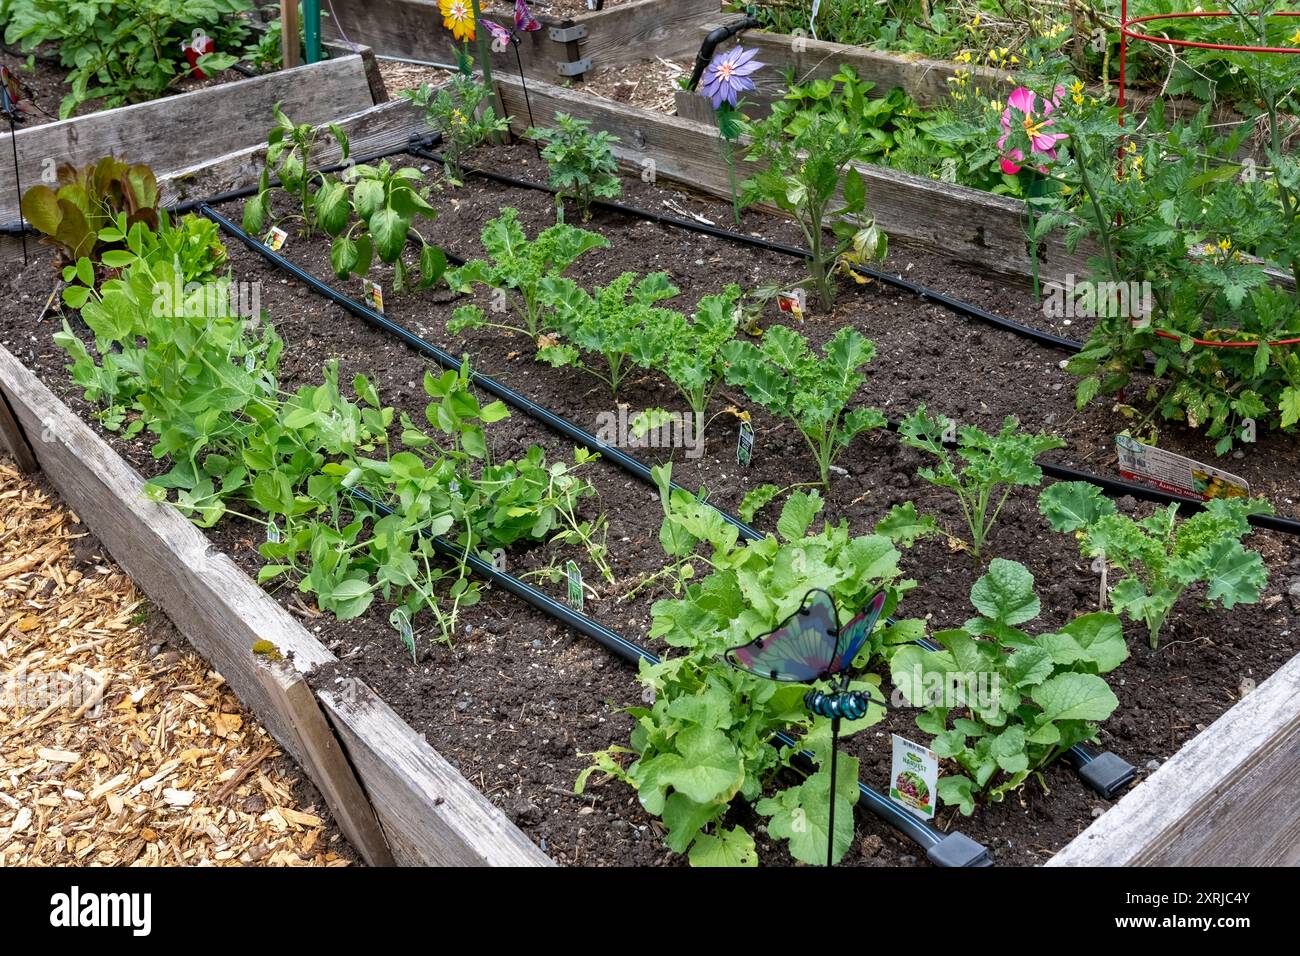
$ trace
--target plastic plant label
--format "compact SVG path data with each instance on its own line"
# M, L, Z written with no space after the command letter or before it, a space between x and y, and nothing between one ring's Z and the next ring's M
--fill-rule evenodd
M272 227L264 243L270 249L277 252L281 250L286 244L288 237L287 231L279 227Z
M389 619L390 625L394 627L403 645L415 660L417 655L413 630L408 612L403 608L398 608L391 613Z
M893 738L890 788L889 795L893 801L928 819L935 817L938 773L938 755L931 750L895 734Z
M746 420L742 420L739 431L737 449L737 464L743 467L749 467L752 461L755 441L755 434L752 424Z
M1138 441L1127 435L1118 435L1116 439L1119 473L1123 478L1152 486L1166 492L1206 500L1217 498L1245 498L1250 496L1249 484L1243 479L1215 467Z
M574 560L570 559L566 565L567 591L567 602L572 609L582 612L584 604L583 582L581 570Z
M803 289L797 289L789 292L785 292L777 294L777 304L781 312L794 315L796 319L803 320L805 309L806 295Z
M362 278L364 298L372 309L382 315L384 311L383 287L377 282L373 280Z
M274 544L281 543L282 539L281 533L276 522L273 520L267 523L266 536L266 542Z

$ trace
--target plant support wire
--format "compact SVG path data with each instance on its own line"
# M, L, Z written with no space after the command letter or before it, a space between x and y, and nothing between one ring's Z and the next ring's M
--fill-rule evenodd
M225 230L278 267L348 311L398 338L416 350L431 357L445 369L460 370L461 361L410 330L338 291L310 273L298 267L205 205L200 210ZM654 484L650 467L636 458L603 442L579 427L492 378L471 371L471 379L474 384L577 444L599 452L621 468L650 486ZM1101 755L1106 761L1094 768L1091 775L1082 773L1087 784L1108 800L1133 779L1137 770L1121 758L1107 752ZM762 540L763 534L723 509L709 503L719 515L735 527L741 536L752 541ZM1088 752L1080 745L1068 752L1071 761L1078 769L1093 762ZM673 483L671 487L682 490L680 485Z

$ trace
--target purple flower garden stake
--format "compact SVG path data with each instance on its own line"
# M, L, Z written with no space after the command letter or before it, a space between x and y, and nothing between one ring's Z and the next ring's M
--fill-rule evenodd
M699 94L709 100L716 113L722 140L722 153L727 166L732 195L733 211L736 223L740 223L740 198L735 168L735 146L742 132L744 116L739 111L741 94L755 90L756 86L752 77L764 64L756 60L757 50L749 50L736 46L729 50L717 53L707 67L698 90Z
M701 94L710 100L714 109L719 109L724 102L734 108L738 106L738 96L745 92L753 91L756 87L750 76L764 65L755 60L758 50L748 50L738 46L717 54L706 69L700 89Z

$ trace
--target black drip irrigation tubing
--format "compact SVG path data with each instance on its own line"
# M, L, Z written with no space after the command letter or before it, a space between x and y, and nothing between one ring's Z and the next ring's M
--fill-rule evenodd
M648 649L626 638L584 614L558 601L531 585L443 538L432 536L431 540L435 550L449 558L465 562L472 571L493 586L511 594L583 635L592 639L628 664L639 665L642 660L652 665L660 662L660 658ZM928 859L934 864L944 867L991 867L992 862L985 847L958 831L942 833L925 820L911 813L871 787L859 782L859 796L874 813L926 850ZM354 496L382 515L392 515L394 510L365 494L353 492ZM796 753L796 762L804 772L811 772L814 766L811 752L801 750ZM798 741L783 731L774 735L773 745L797 748Z
M432 358L444 368L459 371L462 361L374 310L347 297L278 254L204 203L198 211L282 270L336 304L393 335ZM648 651L530 586L444 541L434 540L440 552L458 559L465 558L472 570L600 644L626 660L655 659ZM943 835L862 783L859 788L872 810L925 847L931 861L943 866L988 864L987 849L956 831ZM654 483L649 467L495 380L471 371L473 384L580 445L596 451L647 483ZM742 535L751 540L761 539L763 535L737 518L717 509ZM781 736L782 744L795 746L793 739Z
M966 317L975 319L1043 345L1077 353L1083 349L1084 343L1032 327L894 274L862 266L853 266L854 271L911 293ZM763 238L737 233L720 227L605 200L593 200L594 207L792 257L808 259L811 255L807 250ZM1039 463L1045 474L1058 480L1082 481L1096 485L1110 496L1127 496L1163 504L1176 503L1185 511L1203 510L1205 502L1119 479L1111 479L1067 466ZM554 194L555 190L547 185L476 167L462 166L464 172L506 185ZM1255 527L1300 536L1300 520L1276 515L1252 515L1247 518ZM411 155L441 163L442 157L423 148L411 148Z
M348 311L398 338L416 350L432 358L444 368L459 372L461 360L371 308L344 295L320 279L289 261L205 204L199 211L273 264ZM607 443L496 380L470 370L473 384L577 444L596 451L646 484L655 484L650 466ZM1098 755L1079 744L1068 752L1068 758L1088 785L1109 800L1134 778L1137 768L1108 751ZM709 503L719 515L737 529L739 535L751 541L762 540L763 534L723 509ZM669 486L676 490L687 490L674 482ZM923 644L933 650L936 645Z

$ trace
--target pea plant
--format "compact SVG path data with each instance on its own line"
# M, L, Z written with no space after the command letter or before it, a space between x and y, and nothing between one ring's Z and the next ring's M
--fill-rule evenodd
M930 416L923 405L900 423L899 436L903 444L927 453L938 459L936 468L921 468L918 473L924 480L953 492L957 497L971 537L971 553L977 560L981 558L991 530L1012 492L1019 486L1039 486L1043 473L1035 460L1040 453L1066 445L1061 439L1044 433L1032 434L1020 431L1016 418L1008 416L997 433L989 434L973 426L956 427L948 418ZM950 452L945 440L951 433L956 448Z
M900 580L899 555L888 538L875 535L852 537L845 522L816 531L811 525L823 506L818 493L791 495L778 523L781 536L739 544L736 528L688 492L668 488L669 468L655 469L666 514L659 540L687 583L681 597L654 603L651 637L664 640L672 652L656 665L643 663L639 675L650 704L629 709L636 722L628 747L616 746L592 755L592 764L577 780L580 793L593 773L606 774L631 786L645 809L665 822L667 846L697 866L755 866L754 839L742 823L728 824L724 818L736 800L754 805L772 837L786 841L793 857L812 864L825 861L828 836L830 721L810 716L802 701L808 687L764 680L726 665L723 652L775 628L800 605L809 588L826 588L842 608L859 608L880 586L889 589L888 611L911 584ZM772 735L787 730L816 755L817 771L799 783L786 784L781 772L789 767L796 749L772 747ZM846 807L857 801L858 758L839 754L837 801ZM853 840L852 813L836 814L833 855L839 860ZM856 734L883 718L883 708L872 707L861 720L844 722L840 734ZM854 680L853 686L881 700L877 675ZM697 581L690 570L698 561L709 573ZM863 654L880 647L884 636L877 634Z
M549 308L543 294L543 280L560 276L582 255L590 250L609 247L609 241L598 234L559 222L529 241L520 223L518 210L505 207L500 217L484 224L480 239L491 260L476 259L446 273L447 283L454 291L469 293L479 284L493 291L493 313L511 313L518 324L490 321L486 312L476 304L457 307L447 329L454 334L469 329L494 328L526 335L534 342L550 327Z
M771 204L790 215L800 226L809 250L810 283L822 309L831 310L837 297L833 271L840 265L853 275L851 267L883 258L887 251L887 237L866 214L866 185L853 164L866 158L871 140L867 127L853 119L866 112L866 90L871 85L862 83L848 66L817 88L794 85L766 119L746 125L752 142L745 161L764 163L764 168L742 184L742 201L746 206L761 202Z
M874 408L848 406L867 377L860 370L874 357L875 345L849 326L840 327L819 356L802 336L790 328L778 325L765 330L761 346L735 339L723 345L722 353L727 365L726 382L742 387L751 400L795 425L813 453L822 486L829 488L831 466L853 439L866 430L885 426L885 417Z
M450 639L458 611L478 599L466 565L467 556L534 540L586 544L602 517L576 526L578 501L593 493L579 470L594 457L579 451L573 466L546 461L540 449L531 447L518 461L493 462L487 428L509 415L500 401L482 405L472 391L470 369L425 377L427 431L383 404L373 383L358 374L346 395L336 361L327 364L321 382L284 394L276 373L283 345L270 326L199 308L155 309L156 287L178 282L176 259L139 258L86 294L81 313L93 337L94 354L67 323L55 341L70 354L72 378L103 411L105 425L132 435L151 434L153 455L171 466L147 484L147 494L168 501L198 524L208 528L230 513L267 528L260 581L292 583L341 619L362 615L379 596L394 605L394 627L413 653L412 623L426 610L444 639ZM434 545L438 536L453 544L460 557L449 564Z
M564 222L564 204L569 199L577 203L584 221L589 220L591 204L596 199L611 199L621 195L622 187L618 174L618 164L611 147L620 140L606 131L591 133L589 121L579 119L558 111L555 115L555 128L531 128L526 135L544 144L541 154L550 171L549 184L556 192L556 223Z
M1118 513L1115 506L1096 486L1082 482L1061 482L1046 489L1039 498L1039 508L1054 530L1077 535L1081 553L1118 569L1122 575L1110 590L1109 601L1116 611L1145 625L1152 650L1158 647L1161 628L1185 590L1200 583L1206 587L1206 600L1229 610L1239 604L1256 604L1268 580L1268 570L1259 554L1244 547L1240 540L1252 530L1247 518L1254 514L1273 514L1272 506L1262 499L1214 499L1206 503L1204 510L1180 521L1175 503L1139 520Z
M971 602L979 613L961 628L932 634L942 649L934 652L911 643L896 647L889 658L892 682L912 705L925 709L915 720L920 730L935 735L930 747L942 758L952 759L962 772L945 774L937 784L940 799L969 817L979 799L997 803L1076 744L1095 737L1099 724L1118 708L1118 700L1103 677L1129 656L1120 621L1114 614L1099 612L1078 616L1056 632L1031 636L1020 628L1038 617L1041 607L1032 574L1019 563L995 557L971 591Z
M638 365L652 367L662 356L660 327L670 312L655 306L657 302L675 297L681 291L671 283L666 272L653 273L642 277L634 272L624 272L609 284L589 294L570 279L552 276L542 279L542 300L555 310L555 342L538 350L537 358L555 367L578 367L608 385L612 395L617 395L618 389L629 369ZM583 353L599 355L603 362L603 368L584 360Z
M466 72L457 72L436 89L425 83L415 90L403 90L400 95L424 111L426 123L441 134L440 150L444 160L444 171L449 183L457 186L463 183L462 159L467 152L489 140L492 136L509 130L509 117L498 117L491 103L493 94L489 86Z

